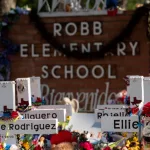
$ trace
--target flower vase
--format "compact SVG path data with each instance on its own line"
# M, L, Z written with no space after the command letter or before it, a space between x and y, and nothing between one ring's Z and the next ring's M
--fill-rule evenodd
M107 10L108 17L109 16L116 16L118 12L118 11L117 7L116 9Z

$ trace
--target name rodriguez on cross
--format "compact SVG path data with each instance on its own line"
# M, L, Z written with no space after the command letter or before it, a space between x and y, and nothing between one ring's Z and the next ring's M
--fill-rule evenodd
M8 125L9 131L18 130L33 130L37 132L41 130L56 130L56 124L39 124L29 123L26 123L22 124L10 124ZM5 125L0 125L0 130L7 130L7 126Z

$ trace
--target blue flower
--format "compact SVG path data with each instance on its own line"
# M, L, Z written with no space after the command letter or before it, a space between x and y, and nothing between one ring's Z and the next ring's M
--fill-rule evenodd
M29 13L29 11L25 9L21 8L17 6L16 9L16 11L20 14L28 15Z
M107 0L106 3L106 7L107 9L112 8L117 8L118 0Z

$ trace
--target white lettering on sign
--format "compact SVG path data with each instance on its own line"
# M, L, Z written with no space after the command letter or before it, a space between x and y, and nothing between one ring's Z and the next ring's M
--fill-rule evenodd
M46 57L50 57L50 44L43 44L43 56ZM48 51L49 54L47 54Z
M52 48L52 46L51 45L47 43L43 43L42 46L42 48L40 52L37 52L38 46L35 44L21 44L20 51L20 57L34 57L32 58L38 57L42 57L46 58L51 57L60 57L65 56L57 50ZM101 41L100 42L96 42L90 43L91 42L85 43L75 43L77 42L70 43L66 45L67 44L62 44L62 45L64 49L67 45L70 49L70 51L79 51L84 54L84 53L88 53L92 52L93 49L97 50L95 51L100 51L102 46L105 44ZM129 55L134 56L138 55L136 54L139 49L139 44L136 40L135 42L127 42L129 43L122 42L117 44L117 56L123 56L127 55L127 51L129 51L132 53ZM54 31L54 36L63 36L61 32L62 28L60 28L58 27L62 25L60 25L58 26L59 23L56 23L54 27L56 31L55 33ZM95 35L97 34L101 34L101 28L98 28L99 27L95 26L94 31L93 31ZM70 34L69 32L70 36L72 34L74 34L73 31ZM81 31L81 36L84 35ZM77 30L73 29L75 30L74 32ZM86 33L88 33L87 31ZM31 50L31 54L30 52ZM85 28L84 29L85 31Z
M45 110L50 109L54 109L52 110L56 109L54 110L61 109L66 109L66 116L72 116L72 106L70 105L42 105L37 108L39 110L40 109L41 110L42 109L47 109Z
M125 109L129 107L128 105L97 105L97 109Z
M106 132L104 131L111 132L139 132L139 125L138 116L124 117L112 117L108 116L110 117L102 117L101 120L101 128L102 132Z
M77 93L69 92L59 92L54 89L52 89L46 84L42 84L41 89L42 95L45 97L47 97L46 104L49 105L56 105L56 102L63 99L65 97L67 97L71 99L75 98L75 99L79 100L79 103L83 103L87 104L85 105L81 107L80 105L80 111L87 111L88 109L87 105L88 103L90 106L90 111L94 111L96 109L97 105L100 105L103 100L103 102L105 104L108 102L106 101L110 99L114 96L116 96L116 93L114 92L111 93L109 92L110 84L109 82L106 82L106 87L103 92L102 90L100 93L99 89L95 89L95 91L89 92L75 92ZM110 106L111 108L111 105L105 105L106 106ZM121 105L117 105L115 106L119 106ZM47 109L49 109L48 107Z
M123 109L119 110L121 109L117 110L111 109L107 109L103 110L97 109L96 108L95 113L96 122L101 122L101 118L105 116L114 116L123 117L127 116L127 114L125 110Z
M56 119L37 120L28 120L24 119L22 120L18 120L15 122L10 123L6 124L0 124L0 132L1 134L5 134L9 128L9 133L12 134L54 134L58 133L58 120Z
M25 120L26 119L52 119L50 118L54 119L58 119L59 122L63 122L66 121L66 109L58 109L60 110L52 109L47 109L49 110L43 109L45 110L41 109L41 111L39 108L38 110L28 111L30 112L22 113L22 114Z
M116 75L112 74L113 70L113 68L110 64L108 65L106 66L108 67L105 67L101 65L97 65L93 66L90 70L88 67L89 66L84 65L80 65L76 68L72 65L68 66L68 65L61 66L61 65L52 66L52 68L50 68L47 66L46 65L42 66L42 73L41 77L45 79L49 77L50 76L51 76L56 79L60 79L63 78L68 79L68 78L72 79L76 77L80 79L85 79L89 77L90 71L92 76L95 79L99 79L104 78L105 74L106 75L108 79L115 79L117 78ZM63 70L63 76L59 75L61 74L56 73L57 71L55 70ZM81 73L81 69L82 71L82 76ZM98 72L100 73L96 73L96 71Z
M58 23L54 23L53 26L53 34L55 37L58 36L62 36L62 32L65 31L65 34L67 34L67 36L72 36L76 35L78 31L77 29L80 28L80 30L80 31L81 36L86 36L91 34L90 32L89 23L87 22L82 22L80 23L80 27L76 25L78 24L71 22L70 22L68 23L64 26L61 25L63 24ZM93 35L101 35L102 33L102 23L98 21L94 21L92 27L93 31ZM72 31L69 30L71 27Z
M89 25L87 22L81 22L81 35L85 36L89 35L90 32Z

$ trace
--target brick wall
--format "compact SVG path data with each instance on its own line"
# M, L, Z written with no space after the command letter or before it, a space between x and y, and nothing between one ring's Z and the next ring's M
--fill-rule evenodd
M51 75L46 79L42 79L42 84L48 84L51 89L55 89L57 91L54 95L58 92L94 92L97 88L101 92L105 92L106 85L105 82L110 82L109 93L114 92L118 92L121 90L126 88L122 78L127 75L142 75L147 76L149 72L149 44L146 37L146 32L147 28L146 23L146 17L143 17L139 24L135 28L132 35L127 39L126 38L125 42L134 41L138 41L138 51L136 56L131 56L131 52L127 44L127 56L106 56L104 60L89 61L70 59L62 56L45 58L41 56L42 52L42 44L47 42L41 37L40 33L36 29L33 22L30 22L29 16L21 16L20 20L13 26L9 33L9 38L13 40L15 43L22 44L35 44L36 48L36 53L40 53L40 57L36 58L31 58L31 49L28 50L29 57L25 58L21 58L19 52L16 56L11 56L12 68L11 79L13 80L19 77L41 76L42 72L41 69L43 65L47 65L50 68L55 65L61 65L62 67L65 65L74 65L75 68L80 65L86 65L89 69L95 65L101 65L105 67L110 64L112 65L113 71L116 75L118 79L108 79L106 75L101 79L95 79L90 76L86 79L78 79L76 76L72 79L64 79L64 76L60 79L54 79ZM61 23L64 27L67 22L74 22L79 26L80 22L87 21L90 25L90 33L92 30L92 25L91 27L93 21L101 21L103 29L103 34L98 36L89 35L84 37L79 35L80 26L78 28L78 32L75 36L71 37L67 36L64 32L62 37L57 37L57 39L60 44L63 43L67 45L71 42L71 43L76 42L80 44L83 43L93 42L97 42L101 41L105 43L109 42L113 38L120 33L121 30L126 26L132 15L132 12L127 12L122 15L114 16L116 17L102 16L75 17L55 18L42 18L43 21L49 32L53 33L53 23ZM80 102L80 106L83 107L87 99L85 96L84 102ZM64 72L61 68L57 73L61 74L63 76ZM104 100L104 96L100 102L103 103ZM92 105L91 100L89 100L90 105ZM91 109L87 105L88 110Z

